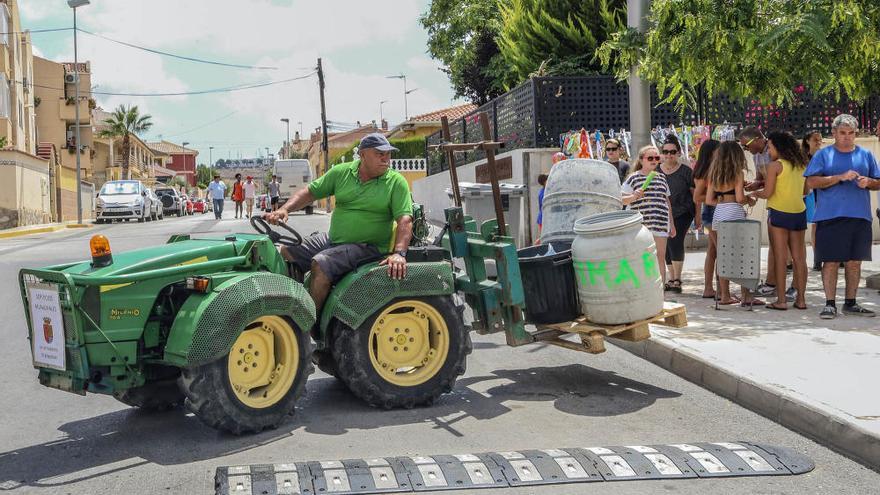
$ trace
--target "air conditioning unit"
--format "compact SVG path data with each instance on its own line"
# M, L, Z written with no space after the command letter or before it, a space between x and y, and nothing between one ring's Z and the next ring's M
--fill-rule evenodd
M78 76L77 78L77 74L73 73L69 73L64 76L65 83L73 84L77 82Z
M23 77L22 83L23 91L26 93L28 93L30 89L30 85L29 81L27 77Z

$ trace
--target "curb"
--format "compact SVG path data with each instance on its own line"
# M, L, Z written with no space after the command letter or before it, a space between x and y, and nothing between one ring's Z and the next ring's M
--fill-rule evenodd
M27 226L4 230L0 230L0 239L11 238L34 234L47 233L55 232L67 228L91 228L92 224L81 224L73 222L72 223L52 224L48 224L32 226Z
M744 376L708 362L702 357L665 338L653 336L647 340L639 342L628 342L617 339L608 339L616 346L646 360L799 433L806 435L817 442L859 462L876 471L880 471L880 438L840 416L815 406L784 390L770 385L758 383Z

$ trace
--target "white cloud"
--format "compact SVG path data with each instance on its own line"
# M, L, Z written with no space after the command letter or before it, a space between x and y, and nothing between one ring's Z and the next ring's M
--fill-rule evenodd
M21 17L32 20L41 20L49 17L57 13L61 7L63 8L59 2L52 2L45 0L22 0L17 3L21 12Z
M412 57L406 62L407 67L417 70L427 70L439 71L444 65L439 61L431 58L426 55Z

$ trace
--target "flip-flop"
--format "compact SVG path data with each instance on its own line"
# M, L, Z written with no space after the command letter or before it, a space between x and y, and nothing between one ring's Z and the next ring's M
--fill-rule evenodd
M796 305L793 305L794 308L800 310L805 310L807 309L807 305L805 303L803 306L799 306L795 304Z
M721 305L732 305L741 303L741 299L734 297L732 297L729 301L725 302L723 301L719 301L720 306Z
M787 305L783 307L780 307L776 305L778 303L769 303L765 305L766 308L776 310L783 311L788 310Z
M766 303L758 299L754 299L748 302L742 302L740 303L740 307L747 308L751 306L751 307L758 306L762 306Z
M704 295L706 294L702 295L702 298L707 299L714 299L716 296L716 294L708 295Z

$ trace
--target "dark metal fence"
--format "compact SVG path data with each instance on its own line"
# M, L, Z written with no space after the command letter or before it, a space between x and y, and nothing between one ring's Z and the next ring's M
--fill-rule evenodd
M534 78L480 107L469 115L450 123L451 142L475 142L483 139L478 114L482 112L488 113L492 138L505 142L505 150L539 147L555 147L559 145L559 136L568 131L584 128L591 130L629 129L629 105L627 84L618 82L611 76ZM859 118L863 128L873 128L880 119L880 95L861 103L842 98L838 102L832 97L813 98L808 92L802 92L795 103L784 107L762 104L756 100L735 100L722 95L709 98L703 93L698 94L696 109L689 109L683 116L670 104L660 104L656 92L652 91L651 126L735 123L758 126L764 129L785 129L799 136L809 130L817 130L829 135L832 119L840 113L849 113ZM444 156L440 153L426 151L428 176L448 169ZM484 158L482 151L456 154L456 166ZM442 134L438 132L427 137L426 145L442 143Z

